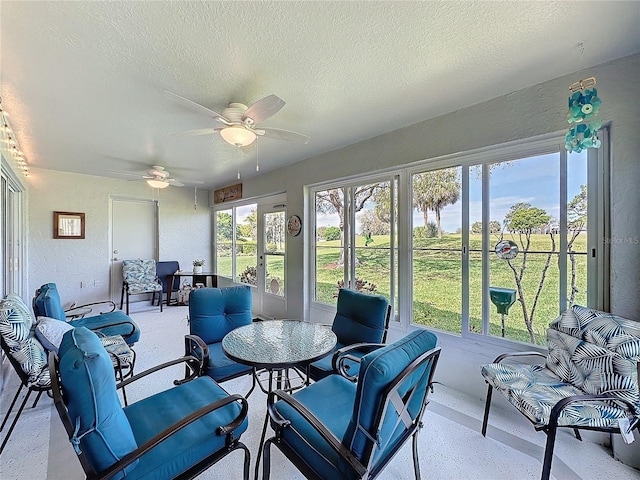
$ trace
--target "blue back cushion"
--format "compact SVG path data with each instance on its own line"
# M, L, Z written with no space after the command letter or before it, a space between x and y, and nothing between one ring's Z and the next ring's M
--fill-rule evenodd
M36 310L36 316L45 316L50 318L54 318L58 320L66 321L66 316L61 304L60 297L55 283L49 283L41 286L34 302L34 310Z
M378 343L382 341L385 328L388 301L383 297L376 295L363 294L345 288L339 290L337 305L337 311L332 328L337 337L339 345L348 345L361 342Z
M76 431L72 439L72 443L79 441L80 450L84 452L93 469L97 472L101 472L138 447L129 422L122 408L116 392L113 366L109 356L95 333L83 327L77 327L65 334L59 349L59 369L63 392L71 423L76 426ZM135 467L137 461L126 468L127 472ZM123 477L122 473L112 478L118 479Z
M162 261L156 263L156 276L160 279L163 288L163 292L168 292L168 284L170 280L170 276L176 272L179 268L179 261ZM173 286L171 290L178 290L179 288L180 277L175 277Z
M365 451L368 440L363 431L373 432L380 413L380 409L384 407L382 395L385 388L407 367L422 354L436 347L437 339L433 333L425 330L417 330L394 343L364 356L360 368L353 414L342 443L361 459ZM396 427L403 429L402 421L398 426L396 422L397 416L393 407L389 407L378 436L382 449L377 455L385 454L385 447L393 446L393 440L399 433ZM399 393L401 397L419 380L423 383L417 386L419 392L426 391L429 373L422 375L428 363L415 371L400 388ZM414 395L409 406L409 414L413 419L419 411L425 395Z
M241 326L247 325L252 322L251 286L236 286L222 288L202 288L194 290L190 293L189 304L190 333L199 336L207 344L221 342L223 337L232 330Z

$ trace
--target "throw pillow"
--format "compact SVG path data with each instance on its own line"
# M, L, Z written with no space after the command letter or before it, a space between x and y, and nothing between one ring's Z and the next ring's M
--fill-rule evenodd
M38 319L35 330L36 337L47 351L54 351L57 355L62 338L66 332L73 329L73 326L57 319L48 317L38 317Z
M50 385L50 380L46 352L35 336L33 325L34 321L29 309L19 296L15 294L9 294L0 301L0 334L9 348L11 356L19 363L21 368L28 378L28 385L46 386Z

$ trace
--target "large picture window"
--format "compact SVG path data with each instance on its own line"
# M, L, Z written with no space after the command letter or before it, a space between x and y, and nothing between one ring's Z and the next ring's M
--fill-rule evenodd
M386 179L353 185L337 185L327 189L314 191L315 219L315 265L314 300L322 303L335 304L339 288L348 288L364 293L378 294L386 297L393 304L396 300L397 259L396 218L397 178Z
M568 154L560 138L549 137L460 154L400 170L391 179L330 185L312 189L315 227L312 264L315 268L311 288L317 304L334 304L338 288L345 287L384 295L392 301L397 318L406 328L411 324L428 327L467 337L477 335L535 344L544 344L547 325L570 305L579 304L602 309L606 302L606 289L598 279L606 276L606 245L597 238L603 238L609 213L601 207L608 193L606 131L602 130L603 148Z

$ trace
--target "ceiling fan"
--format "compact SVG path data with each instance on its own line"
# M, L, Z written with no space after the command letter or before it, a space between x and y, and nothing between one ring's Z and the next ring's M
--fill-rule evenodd
M306 144L310 138L306 135L282 129L267 127L257 128L257 124L276 114L285 104L283 100L272 94L257 101L248 107L242 103L232 102L225 108L221 114L190 100L165 90L167 95L194 109L205 113L224 125L220 127L207 128L188 131L180 133L178 135L205 135L219 132L223 139L232 145L239 147L244 147L253 143L258 136L286 141Z
M122 175L133 176L145 179L148 185L154 188L165 188L169 186L183 187L185 184L171 177L170 173L163 166L154 165L144 174L134 174L122 172L112 172ZM205 182L199 181L190 181L187 183L196 184L202 184Z

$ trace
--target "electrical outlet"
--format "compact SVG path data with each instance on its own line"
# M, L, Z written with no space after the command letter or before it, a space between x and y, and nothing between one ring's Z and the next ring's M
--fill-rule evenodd
M102 283L102 281L100 280L96 280L94 279L93 283L94 287L100 286Z
M81 281L80 284L80 288L86 288L87 286L87 285L86 281Z

